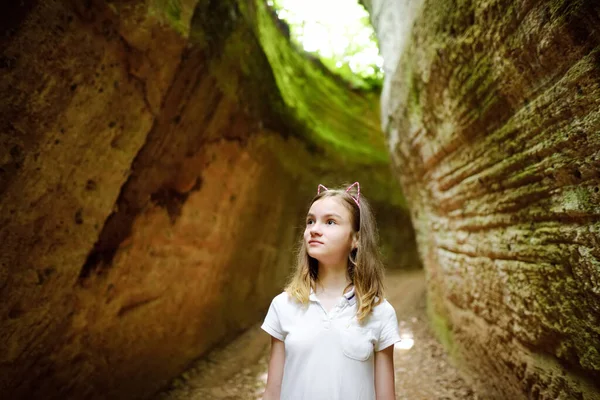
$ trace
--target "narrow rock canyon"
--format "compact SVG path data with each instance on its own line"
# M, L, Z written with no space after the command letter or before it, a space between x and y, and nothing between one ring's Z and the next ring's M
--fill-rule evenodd
M363 0L379 39L385 73L383 88L357 89L291 43L289 29L263 0L26 0L0 5L0 287L0 399L148 399L165 389L172 380L210 352L249 335L289 275L306 208L317 187L361 181L361 192L371 200L378 218L382 252L393 284L409 293L414 309L426 308L429 321L453 366L462 371L482 399L600 399L600 6L596 0L434 0ZM400 272L422 268L427 295L421 300L418 279L403 282ZM399 307L410 302L390 288Z

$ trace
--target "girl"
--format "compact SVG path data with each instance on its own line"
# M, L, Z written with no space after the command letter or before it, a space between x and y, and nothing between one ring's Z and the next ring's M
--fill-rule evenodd
M273 299L262 328L273 337L264 400L395 400L393 354L393 344L400 340L395 309L383 298L383 267L378 255L376 226L369 204L360 194L359 182L355 182L346 189L329 190L321 184L311 203L293 277L283 292ZM353 196L350 192L354 187L358 190Z

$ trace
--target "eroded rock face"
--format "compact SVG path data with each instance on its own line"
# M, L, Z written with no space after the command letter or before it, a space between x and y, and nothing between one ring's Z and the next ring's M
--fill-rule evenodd
M380 219L387 259L409 265L414 263L410 222L402 198L391 177L383 138L379 131L377 95L351 91L312 61L293 51L261 2L184 0L179 1L106 1L29 1L3 5L2 18L11 22L1 40L0 127L0 394L1 398L66 398L129 399L149 397L210 348L227 341L263 317L269 303L287 277L308 202L319 183L329 185L344 181L361 180L363 192L386 217ZM295 60L288 66L281 59Z
M600 364L600 52L600 7L596 1L398 1L366 0L379 36L388 74L383 94L382 115L390 150L410 206L420 253L428 275L430 311L435 326L459 362L471 370L485 398L576 398L599 398ZM406 32L406 37L397 38L395 32Z

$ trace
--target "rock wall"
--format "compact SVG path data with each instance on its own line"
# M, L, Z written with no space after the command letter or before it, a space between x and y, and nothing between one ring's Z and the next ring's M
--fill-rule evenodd
M421 258L427 271L430 314L435 327L457 362L471 371L483 398L600 399L600 175L600 6L597 1L425 0L415 1L365 0L380 39L387 75L382 98L382 119L392 157L410 208Z
M0 398L145 399L213 347L226 342L263 317L269 302L287 276L307 205L318 183L331 184L343 181L361 180L363 191L382 213L382 237L390 265L415 263L412 231L401 193L391 177L383 136L379 131L377 94L355 91L293 48L262 2L190 0L88 1L28 1L0 5L2 20L0 102L0 388Z

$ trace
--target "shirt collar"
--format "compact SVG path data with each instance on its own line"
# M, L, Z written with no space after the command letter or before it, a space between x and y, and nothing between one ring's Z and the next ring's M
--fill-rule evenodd
M356 301L355 289L353 285L350 290L343 295L350 305L355 305ZM311 286L309 300L313 301L317 301L317 298Z
M344 293L344 296L349 303L350 305L354 305L356 302L356 300L355 289L353 285L349 292Z

